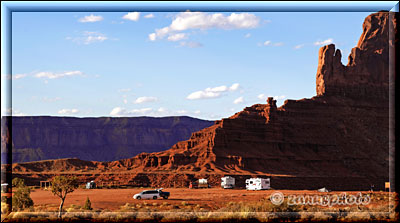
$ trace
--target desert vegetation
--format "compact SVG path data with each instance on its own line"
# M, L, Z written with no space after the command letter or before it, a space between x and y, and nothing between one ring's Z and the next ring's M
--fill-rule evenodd
M123 205L108 209L93 208L89 197L86 198L85 202L67 205L62 210L63 216L63 220L72 221L77 220L116 221L134 221L138 222L153 221L162 221L166 222L179 220L182 221L192 221L203 222L212 220L221 222L230 221L255 221L264 222L275 221L279 219L284 219L294 221L341 221L345 222L369 220L384 221L390 221L394 222L399 218L397 209L398 197L396 193L372 192L370 194L372 202L368 205L334 206L330 207L307 205L289 205L286 201L279 205L275 205L271 203L269 196L264 196L257 200L249 200L225 202L221 207L214 207L204 203L191 200L186 201L162 200L144 200L137 202L128 202ZM46 219L50 221L57 221L59 212L59 204L35 204L34 206L23 208L18 211L12 213L7 217L8 221L36 221Z
M31 211L32 209L30 208L34 205L33 201L30 196L31 190L27 185L26 187L24 180L19 178L14 178L12 181L12 185L15 189L15 190L12 197L12 211L17 211L29 208Z

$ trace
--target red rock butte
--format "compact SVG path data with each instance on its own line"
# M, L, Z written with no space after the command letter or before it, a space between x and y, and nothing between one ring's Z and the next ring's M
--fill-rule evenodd
M352 49L347 66L341 63L341 52L332 44L322 47L319 52L318 68L316 78L316 96L309 99L293 100L286 100L281 107L277 107L274 99L268 98L267 104L256 104L241 111L228 118L217 121L212 126L193 133L189 140L179 142L166 151L151 153L142 153L132 158L110 162L97 162L66 159L13 164L13 175L25 178L29 182L35 183L39 180L48 178L55 174L76 174L83 180L116 180L130 185L171 187L176 186L187 186L192 179L206 176L213 185L218 185L220 176L233 175L238 178L237 182L243 187L245 177L254 176L271 176L271 187L278 189L315 189L321 187L336 190L368 190L372 184L377 189L383 189L385 181L389 181L389 50L394 47L393 41L389 41L389 28L396 28L396 21L386 12L380 12L369 15L364 21L362 34L356 47Z

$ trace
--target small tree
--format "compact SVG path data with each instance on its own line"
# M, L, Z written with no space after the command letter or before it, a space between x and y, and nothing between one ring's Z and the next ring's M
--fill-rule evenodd
M83 208L86 210L92 210L90 198L89 200L89 197L87 197L85 204Z
M16 188L25 186L24 180L20 178L15 178L13 179L12 180L12 186Z
M72 193L79 185L77 178L75 177L55 176L57 177L54 177L51 183L52 184L51 189L52 193L57 196L61 199L61 202L59 208L59 213L58 217L61 218L63 205L66 198L67 194Z
M17 190L13 193L12 200L12 207L13 211L23 210L23 209L31 207L34 205L33 201L30 196L31 191L29 187L25 185L24 180L19 178L15 178L12 180L12 184L16 189Z

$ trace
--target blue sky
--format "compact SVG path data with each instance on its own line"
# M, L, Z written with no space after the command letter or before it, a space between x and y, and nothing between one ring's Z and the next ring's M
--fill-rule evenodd
M361 35L363 19L371 13L364 12L285 13L279 12L220 13L204 12L140 12L93 12L13 12L12 17L12 101L13 115L42 115L88 117L111 116L160 116L183 115L213 120L228 117L248 106L265 102L267 96L275 96L281 106L286 99L308 98L315 95L315 76L317 68L319 47L333 42L342 51L343 63L347 65L347 57Z

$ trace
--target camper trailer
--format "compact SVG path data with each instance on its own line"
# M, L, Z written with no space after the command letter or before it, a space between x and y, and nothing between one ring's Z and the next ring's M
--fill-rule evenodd
M87 182L86 187L86 189L92 189L96 188L96 183L93 181L89 181L91 182Z
M226 176L221 178L221 187L225 189L233 189L235 185L235 178L234 178L230 176Z
M249 190L263 190L270 189L270 178L265 179L261 178L249 178L251 179L246 179L246 189Z
M198 188L208 188L209 187L207 179L199 179L198 182Z
M191 182L190 183L189 188L192 189L204 188L208 188L210 187L208 183L207 179L199 179L199 180Z

